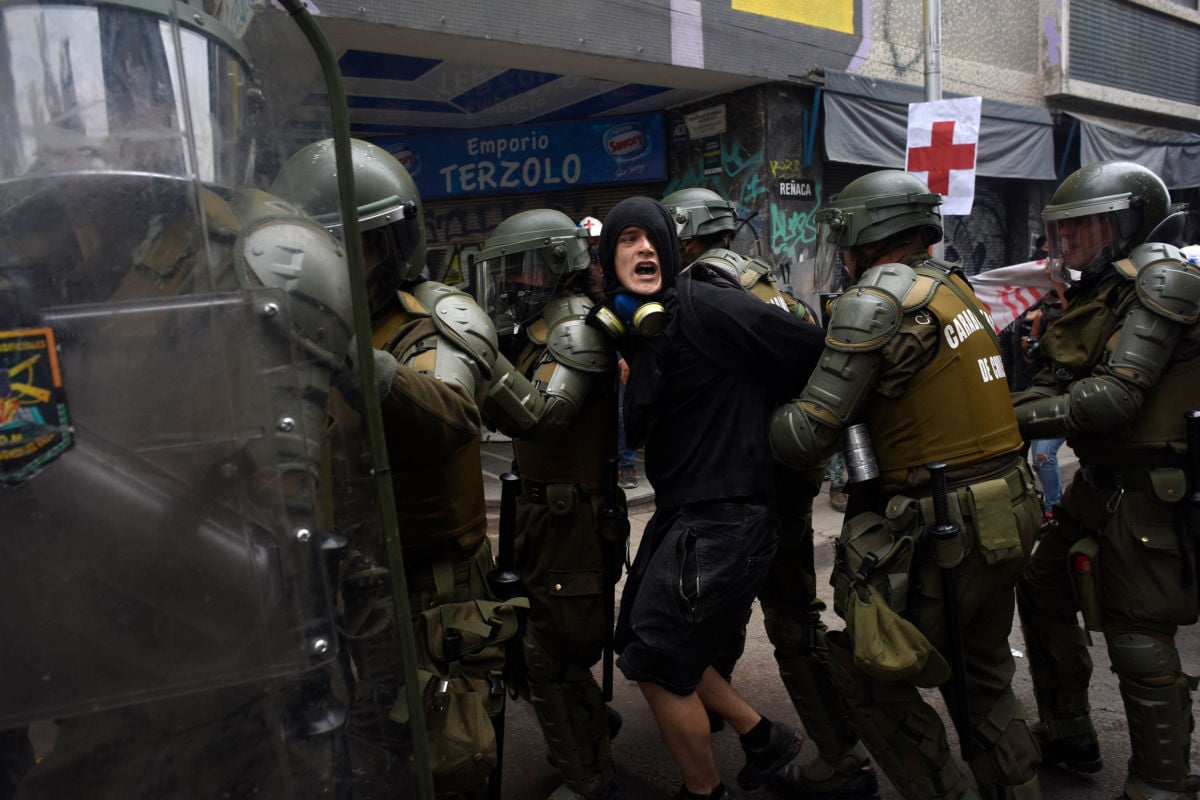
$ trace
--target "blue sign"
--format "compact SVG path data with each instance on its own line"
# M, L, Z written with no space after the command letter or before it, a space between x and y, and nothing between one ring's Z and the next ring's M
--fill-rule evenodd
M666 177L666 155L664 123L661 113L630 116L426 134L373 140L398 158L413 176L423 199L503 193L553 191L598 184L661 181Z

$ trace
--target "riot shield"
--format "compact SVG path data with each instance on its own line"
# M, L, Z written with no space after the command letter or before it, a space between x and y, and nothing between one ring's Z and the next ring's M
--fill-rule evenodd
M26 734L39 763L24 776L17 797L299 797L347 794L345 713L351 671L339 655L335 573L350 535L384 537L378 462L364 405L373 397L352 350L362 280L348 267L347 248L288 204L263 192L284 159L307 141L334 133L332 110L310 100L333 96L297 8L215 2L212 9L170 0L102 0L85 4L10 2L0 5L0 515L0 641L0 729Z

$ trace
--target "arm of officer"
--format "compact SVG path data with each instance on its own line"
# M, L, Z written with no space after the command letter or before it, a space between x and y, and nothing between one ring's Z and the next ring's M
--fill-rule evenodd
M1135 420L1140 413L1146 391L1154 386L1169 362L1183 329L1195 324L1200 315L1200 271L1188 264L1176 247L1164 244L1145 244L1137 246L1127 259L1117 262L1116 267L1123 276L1136 282L1137 301L1130 307L1092 375L1072 383L1065 392L1043 397L1045 391L1028 393L1016 399L1016 413L1021 432L1026 439L1047 438L1084 431L1101 433L1114 430Z
M611 344L603 333L585 322L592 302L582 294L557 298L548 303L542 314L547 329L546 350L534 369L531 381L504 359L506 373L498 374L484 408L485 417L506 434L531 439L558 435L573 425L587 397L601 381L611 380Z
M866 287L844 294L835 305L824 350L816 368L800 396L776 411L770 422L770 442L776 460L792 469L803 469L819 462L837 448L843 430L865 406L870 392L879 380L881 351L901 328L901 305L893 294L877 287Z

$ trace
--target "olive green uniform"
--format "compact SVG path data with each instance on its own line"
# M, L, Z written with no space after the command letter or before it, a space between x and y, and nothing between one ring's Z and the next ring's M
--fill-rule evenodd
M398 363L380 396L389 464L393 483L409 599L418 640L418 678L426 683L424 712L432 750L434 783L439 797L483 797L487 778L498 757L489 719L503 712L503 692L497 689L504 661L498 648L453 655L448 650L458 633L442 617L480 601L491 603L486 577L493 567L481 473L481 421L478 401L470 382L436 377L438 353L458 349L458 343L433 323L429 309L439 284L404 288L374 316L372 344L376 350L392 354ZM362 786L380 797L405 790L406 769L392 744L407 713L396 703L401 697L400 646L395 625L390 624L392 604L386 573L387 556L384 543L373 538L360 541L351 536L351 550L341 569L341 587L348 649L357 676L351 713L352 744L359 768L379 773L378 785ZM462 707L467 702L480 706L483 718ZM510 608L508 626L515 627ZM448 736L447 727L461 728Z
M1195 322L1200 298L1200 272L1183 262L1174 249L1142 244L1131 256L1068 292L1068 310L1043 334L1040 355L1047 364L1030 391L1014 397L1026 436L1065 435L1082 467L1054 510L1054 521L1042 531L1037 550L1018 586L1018 602L1043 733L1049 741L1095 745L1095 730L1089 717L1088 688L1092 670L1087 633L1078 625L1076 612L1083 609L1087 629L1103 632L1125 706L1132 751L1126 793L1133 798L1194 798L1198 781L1189 775L1194 679L1183 672L1175 642L1176 627L1197 621L1196 512L1185 504L1185 411L1199 407L1196 388L1200 383L1200 329ZM1091 557L1090 579L1074 587L1068 566L1072 549ZM1131 400L1112 412L1095 402L1113 389L1130 394ZM1070 412L1044 419L1046 405L1064 402Z
M955 580L971 730L959 732L976 744L969 765L985 798L1040 798L1036 774L1037 750L1009 684L1015 667L1007 640L1014 612L1012 588L1028 553L1040 516L1040 503L1020 453L1021 440L1009 405L1007 383L990 323L957 268L927 258L921 249L899 263L871 268L835 305L823 360L800 398L779 411L772 421L772 441L778 459L799 466L829 452L843 427L860 420L868 426L881 474L879 482L853 488L834 572L835 610L847 620L847 630L826 636L832 679L846 699L855 729L905 798L975 797L950 754L942 718L920 695L917 686L944 685L948 671L935 653L906 670L892 669L887 659L910 654L884 651L882 663L868 654L880 629L865 628L864 602L885 603L950 661L942 572L926 531L934 525L930 478L925 464L946 462L950 515L962 525L962 559Z
M512 441L521 487L517 500L516 568L531 604L523 639L529 694L553 761L569 790L581 797L602 797L616 779L609 740L609 717L601 690L590 670L600 659L611 622L610 588L618 578L628 529L622 492L611 481L605 462L616 450L616 383L609 347L597 331L583 324L591 301L581 296L560 296L550 303L540 318L523 332L526 340L515 366L543 393L551 386L570 401L573 413L555 415ZM573 341L581 351L597 346L596 359L585 370L563 358L563 350L547 346L549 337ZM600 515L608 491L620 512L611 524Z

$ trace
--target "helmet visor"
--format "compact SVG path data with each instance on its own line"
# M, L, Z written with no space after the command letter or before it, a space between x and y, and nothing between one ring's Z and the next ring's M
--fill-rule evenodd
M837 209L829 209L819 215L817 236L818 246L813 273L813 291L818 294L837 291L840 287L843 265L841 255L841 242L846 231L845 218Z
M1099 270L1119 256L1121 249L1120 225L1117 211L1104 211L1096 214L1045 220L1051 278L1068 284L1077 281L1079 277Z
M482 261L479 265L481 304L492 319L500 335L514 334L535 320L549 300L556 295L569 273L557 270L555 258L544 248L499 255Z

